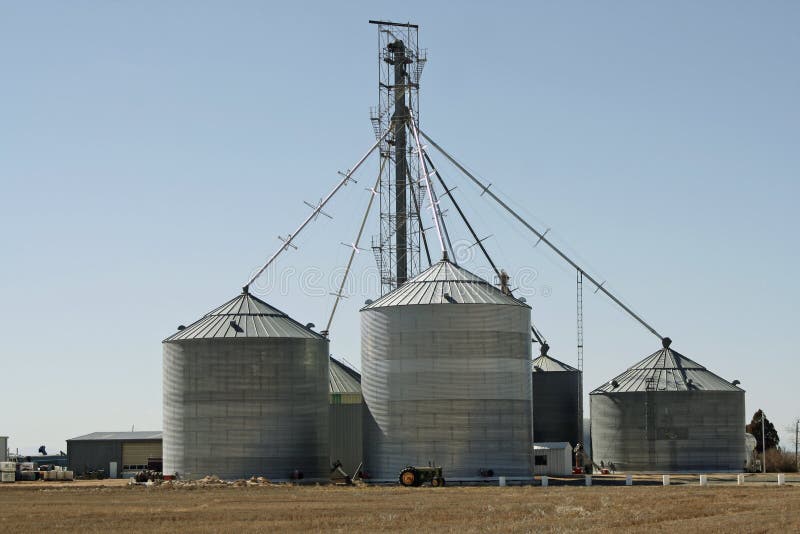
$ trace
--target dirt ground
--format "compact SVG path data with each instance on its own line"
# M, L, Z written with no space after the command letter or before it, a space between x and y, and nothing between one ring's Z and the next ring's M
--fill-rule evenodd
M46 531L89 532L128 531L169 532L305 531L328 532L425 531L449 532L616 531L790 532L800 531L800 484L793 482L783 486L753 478L744 487L709 477L710 486L701 487L688 480L669 487L658 485L609 485L579 486L580 479L560 486L407 488L359 486L355 487L278 485L253 487L186 487L178 488L127 486L124 481L95 481L64 483L20 483L0 485L0 532L35 532Z

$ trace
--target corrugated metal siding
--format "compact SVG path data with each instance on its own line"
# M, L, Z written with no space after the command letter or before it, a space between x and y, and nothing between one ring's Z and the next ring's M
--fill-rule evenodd
M594 393L590 395L592 455L595 462L613 463L619 471L665 472L704 472L741 471L744 467L744 447L742 436L745 420L743 391L714 391L662 392L655 391L630 393Z
M359 402L350 404L334 404L329 407L330 439L330 461L332 465L337 460L341 461L345 472L352 475L362 462L362 441L363 437L362 428L363 404Z
M578 371L559 371L545 372L541 371L532 373L533 387L534 438L535 442L569 442L573 447L579 442L583 442L582 430L583 418L582 383L582 373Z
M327 479L329 475L329 392L328 341L324 339L219 339L164 343L164 471L191 478L214 474L226 479L245 478L258 474L277 480L287 479L295 468L301 470L307 479Z
M564 447L547 445L539 443L534 443L534 474L538 475L559 476L563 476L572 474L572 450L568 444ZM536 456L545 456L547 465L536 465Z
M148 458L162 458L162 442L144 442L123 442L122 447L122 466L129 465L146 465L148 462Z
M526 477L531 475L531 411L530 308L524 306L470 305L445 304L370 308L362 311L362 386L365 402L364 453L366 469L375 480L394 480L405 465L425 465L431 461L443 465L447 479L478 478L480 468L493 469L498 476Z
M96 471L102 469L108 476L110 462L116 462L118 466L118 475L122 469L122 441L105 441L93 439L85 441L71 440L67 440L67 460L69 468L78 475L92 471Z

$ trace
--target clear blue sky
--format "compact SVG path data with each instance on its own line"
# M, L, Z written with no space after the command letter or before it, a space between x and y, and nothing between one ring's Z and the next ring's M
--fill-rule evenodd
M658 329L675 340L672 347L747 389L747 416L762 407L780 430L800 414L793 394L800 369L796 342L800 155L800 5L796 2L538 2L461 4L406 1L401 11L388 2L309 3L225 2L4 2L0 3L0 251L0 357L0 434L8 434L12 447L63 449L65 439L97 430L161 429L161 339L231 297L308 211L302 200L317 201L374 141L367 110L377 102L377 35L368 18L415 21L430 58L422 79L421 119L424 129L529 214ZM469 212L498 262L512 274L537 272L519 280L556 357L575 363L575 274L506 218L438 158ZM278 264L284 284L259 285L258 294L302 321L324 325L331 303L327 275L344 264L349 251L338 243L352 241L378 163L371 159L357 186L348 187L329 207L336 219L315 225ZM658 341L599 294L585 291L585 391L590 391L661 346ZM359 364L358 306L375 293L359 285L338 314L332 333L332 352ZM358 256L356 275L375 270L370 250ZM465 264L476 271L486 268L476 259ZM378 230L373 216L366 239ZM466 237L453 220L453 233Z

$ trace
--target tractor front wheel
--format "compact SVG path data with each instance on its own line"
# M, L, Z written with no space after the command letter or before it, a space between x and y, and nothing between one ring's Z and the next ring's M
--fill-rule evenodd
M417 475L416 470L408 468L402 471L400 475L399 480L402 485L406 487L410 487L418 485L417 480L418 476Z
M431 484L434 487L442 487L446 484L444 478L439 478L437 477L432 479Z

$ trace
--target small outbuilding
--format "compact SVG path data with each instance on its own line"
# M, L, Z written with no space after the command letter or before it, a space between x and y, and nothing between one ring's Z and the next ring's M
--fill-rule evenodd
M162 431L136 431L134 432L96 432L67 440L67 460L70 470L74 471L76 475L81 475L91 472L103 472L104 476L110 478L120 478L127 474L132 474L147 468L149 464L160 464L162 460Z
M563 476L572 474L572 447L569 442L541 442L533 444L534 462L534 475Z

